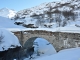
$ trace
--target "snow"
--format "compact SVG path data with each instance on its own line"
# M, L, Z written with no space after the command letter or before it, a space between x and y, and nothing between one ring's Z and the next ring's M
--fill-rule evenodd
M33 19L28 17L29 18L24 19L27 20L23 23L27 25L30 24L35 24L37 20L34 19L33 21Z
M14 34L9 31L5 29L0 28L0 51L8 50L8 48L15 48L17 46L21 46L18 39Z
M38 58L30 59L33 60L80 60L80 47L76 47L78 48L74 48L66 49L62 50L57 53L52 55L40 56ZM23 59L26 60L28 60L28 58Z
M16 14L16 12L11 10L9 10L8 18L11 18L15 16Z
M0 16L0 28L25 28L21 26L19 26L14 24L14 20L11 20L7 18L3 17Z
M60 27L55 30L58 32L63 32L74 33L80 33L80 28L73 26L69 26L67 27Z
M16 11L6 8L2 8L1 10L0 8L0 16L8 18L11 18L15 16L16 12Z
M39 58L33 60L80 60L80 47L77 48L74 48L62 50L61 51L57 53L52 55Z
M66 6L61 7L63 8L58 8L59 11L71 11L72 9L73 8Z
M67 27L63 27L51 28L23 28L25 29L21 28L8 28L7 30L14 32L19 31L27 31L32 30L33 31L37 30L41 31L39 30L43 31L47 31L56 32L61 32L74 33L80 33L80 28L75 26L65 26Z
M34 49L35 51L39 50L37 51L42 54L43 52L43 55L51 55L56 53L56 51L54 47L51 45L53 44L51 44L45 39L41 38L37 38L34 42L34 45L32 46L36 47Z

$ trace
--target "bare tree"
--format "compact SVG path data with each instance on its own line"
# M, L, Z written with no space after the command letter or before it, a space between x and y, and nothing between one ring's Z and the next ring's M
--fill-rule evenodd
M67 20L71 20L70 19L74 21L75 21L76 15L71 11L66 11L62 12L62 13L65 18L67 18Z
M50 5L49 3L48 8L49 8L47 12L46 13L48 17L47 19L49 20L49 23L53 22L54 19L52 15L53 14L52 9L51 3Z
M56 13L55 16L56 14L55 20L58 25L57 27L60 27L61 25L62 20L61 17L61 13Z
M64 20L62 26L63 27L67 25L67 20Z

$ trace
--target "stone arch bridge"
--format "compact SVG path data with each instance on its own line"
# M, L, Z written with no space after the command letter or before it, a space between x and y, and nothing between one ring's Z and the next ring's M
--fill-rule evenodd
M26 45L24 46L27 46L25 48L32 46L34 41L37 37L43 38L49 41L54 47L57 51L61 50L62 49L69 48L76 47L80 46L80 34L79 33L75 33L61 32L55 32L40 30L30 30L26 31L19 31L13 32L18 38L19 39L22 46Z

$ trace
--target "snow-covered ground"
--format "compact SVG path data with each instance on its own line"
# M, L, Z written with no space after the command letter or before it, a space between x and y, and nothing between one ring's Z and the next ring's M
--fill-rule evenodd
M35 59L32 60L80 60L80 47L76 48L74 48L62 50L61 51L57 53L52 55L39 58Z
M32 46L36 47L34 49L35 51L38 50L38 52L44 55L49 55L57 53L56 52L55 48L51 45L53 44L51 44L45 39L41 38L38 38L34 41L34 45Z
M55 54L49 55L44 55L46 56L42 55L44 56L38 56L37 58L37 55L34 59L30 59L33 60L80 60L80 47L76 47L78 48L74 48L66 49L62 50ZM29 60L28 58L23 59L25 60ZM49 52L51 51L46 51Z

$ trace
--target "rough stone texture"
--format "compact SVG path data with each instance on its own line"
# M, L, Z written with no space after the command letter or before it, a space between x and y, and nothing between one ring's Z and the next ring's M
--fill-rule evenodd
M35 31L28 30L30 31L25 31L13 32L19 39L21 44L23 45L21 46L27 45L25 46L26 48L32 46L34 41L37 37L43 38L47 40L54 46L57 51L61 50L62 49L70 48L75 47L79 47L80 45L80 34L78 33L74 33L60 32L54 32L39 30L33 30ZM34 38L33 39L33 37L34 37Z

